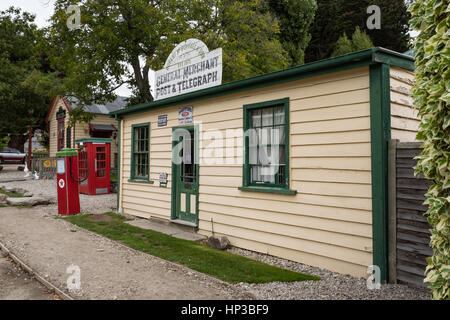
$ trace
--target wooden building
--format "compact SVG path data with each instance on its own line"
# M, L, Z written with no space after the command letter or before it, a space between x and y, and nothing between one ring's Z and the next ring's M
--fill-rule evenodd
M355 276L367 277L367 266L379 265L383 281L387 276L387 244L388 178L387 163L389 138L414 142L419 122L413 107L411 93L414 65L412 57L381 48L374 48L248 79L131 107L110 113L119 123L119 179L118 212L145 218L155 218L195 226L201 235L227 235L232 245ZM258 151L274 142L279 140L277 161L261 163ZM265 142L262 134L278 131Z
M117 128L118 124L116 120L109 117L110 112L124 109L126 102L123 97L119 97L113 102L103 105L96 104L84 107L84 111L93 113L95 118L89 123L77 123L71 127L68 126L70 118L69 111L79 106L74 103L70 103L66 97L62 96L56 96L53 100L46 116L46 120L49 130L49 156L54 157L56 153L63 148L74 148L76 145L74 140L91 137L98 138L112 138L111 149L111 167L116 168L118 163L117 156Z

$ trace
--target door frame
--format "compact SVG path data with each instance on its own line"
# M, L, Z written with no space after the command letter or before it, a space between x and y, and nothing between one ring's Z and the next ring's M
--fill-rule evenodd
M183 126L172 127L172 136L171 134L172 142L172 161L171 168L172 173L171 186L171 221L177 221L179 220L187 223L191 222L183 220L177 218L177 208L181 205L177 201L177 191L176 166L173 161L174 155L174 146L180 141L173 141L173 132L178 129L194 130L194 139L195 153L194 162L196 174L195 174L197 186L196 205L196 210L194 223L196 227L198 227L199 213L199 167L199 149L200 151L199 142L199 125L187 125Z

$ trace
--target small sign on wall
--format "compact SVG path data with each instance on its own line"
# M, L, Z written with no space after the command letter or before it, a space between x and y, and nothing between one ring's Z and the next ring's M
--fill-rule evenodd
M167 114L163 115L159 115L158 118L158 127L168 126L167 125Z
M161 172L160 175L159 183L160 187L167 187L167 173L165 172Z
M180 125L189 124L193 122L193 107L191 106L187 106L179 109L178 118L179 123Z

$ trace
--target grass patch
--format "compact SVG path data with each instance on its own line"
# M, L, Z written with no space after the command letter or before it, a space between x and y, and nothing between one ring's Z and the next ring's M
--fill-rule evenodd
M65 219L78 226L97 233L114 240L119 241L134 249L159 257L163 259L181 264L197 271L211 275L225 281L233 283L243 282L250 283L262 283L276 281L285 282L311 280L321 280L318 277L291 271L266 264L225 251L216 250L196 242L176 238L156 231L143 229L124 223L128 219L117 214L108 213L103 215L78 215L66 217Z
M0 190L0 194L4 194L8 196L6 197L10 197L17 198L23 197L23 195L18 193L16 193L6 192L5 190L1 189Z

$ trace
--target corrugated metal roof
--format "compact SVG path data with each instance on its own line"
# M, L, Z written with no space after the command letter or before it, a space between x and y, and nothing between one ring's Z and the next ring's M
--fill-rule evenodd
M88 106L84 106L83 110L87 112L90 112L96 114L103 114L107 115L111 112L120 110L124 108L127 104L126 100L125 102L126 97L123 97L119 96L112 102L110 102L103 105L99 104L93 104ZM77 98L70 98L71 107L73 108L77 108L79 107Z

